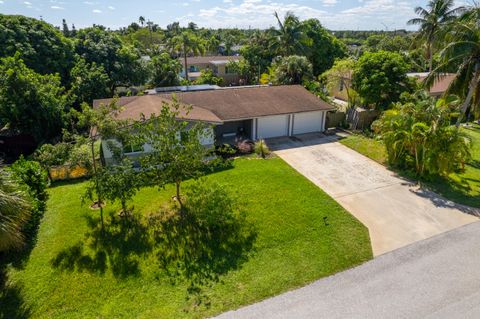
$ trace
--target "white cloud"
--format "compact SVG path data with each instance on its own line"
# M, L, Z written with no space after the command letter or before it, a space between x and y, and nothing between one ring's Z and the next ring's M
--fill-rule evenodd
M194 22L211 27L253 27L266 28L277 25L273 15L275 11L281 16L290 11L302 19L315 18L320 20L323 25L330 29L336 30L353 29L385 29L384 24L391 30L395 29L406 28L406 22L415 16L414 9L416 2L412 0L365 0L351 1L349 6L341 12L337 8L344 1L334 0L318 0L307 5L307 1L267 0L244 0L240 2L229 0L223 0L223 3L210 7L200 9Z
M4 1L0 0L0 4L4 4Z
M24 1L23 3L28 6L32 5L32 3L27 1Z
M108 6L108 9L111 10L115 10L116 8L112 6Z
M54 10L64 10L64 8L59 6L51 6L50 8Z
M92 9L92 12L98 14L102 13L102 11L98 9L94 9L93 11Z

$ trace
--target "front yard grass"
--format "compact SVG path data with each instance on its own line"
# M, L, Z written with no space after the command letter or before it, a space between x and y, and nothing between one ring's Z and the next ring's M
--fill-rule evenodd
M470 137L472 141L472 159L466 166L464 171L453 173L446 177L438 176L422 182L426 186L444 197L457 203L467 205L473 207L480 207L480 125L475 125L471 127L462 128ZM350 135L339 142L366 156L386 166L387 158L385 147L382 142L362 135Z
M240 266L226 271L217 282L213 281L201 288L201 292L189 290L187 282L180 277L172 277L158 267L158 257L150 253L146 246L151 241L141 232L129 231L112 235L111 245L100 245L92 233L92 224L99 225L99 213L81 205L80 198L86 186L85 182L61 183L51 188L47 211L40 228L37 245L22 267L7 266L8 282L6 288L0 292L0 318L28 317L39 318L200 318L213 315L267 298L362 263L373 257L367 229L324 192L294 170L278 157L266 160L240 159L234 161L233 168L211 174L206 177L221 184L233 195L239 199L247 214L247 220L254 226L256 237L252 251ZM145 215L158 210L174 193L173 186L161 191L151 188L142 189L134 199L135 213ZM107 216L118 211L118 206L110 205L105 208ZM53 261L64 256L65 267L56 267ZM112 220L107 217L107 230Z

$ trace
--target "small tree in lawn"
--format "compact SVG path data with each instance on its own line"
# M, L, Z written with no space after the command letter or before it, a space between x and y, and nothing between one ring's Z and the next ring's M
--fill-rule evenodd
M79 126L89 129L89 141L92 160L92 179L94 192L90 187L86 194L88 198L92 199L95 192L97 199L97 203L100 210L102 229L104 224L103 217L103 209L102 205L103 199L103 195L100 178L100 171L97 166L95 151L95 143L101 135L104 140L113 139L117 139L126 135L126 131L121 129L128 126L129 122L125 120L119 120L118 117L121 109L116 103L116 99L113 99L111 103L107 105L100 105L99 107L92 109L89 105L85 104L82 105L82 111L75 114L78 119Z
M97 178L98 180L98 187L104 199L114 202L116 201L120 202L122 209L120 213L125 216L129 216L129 211L127 207L128 203L136 193L140 187L139 180L131 161L124 157L118 164L105 167L99 170ZM89 190L89 193L95 191L97 184L92 184Z
M198 178L204 174L206 166L206 158L211 150L203 145L200 140L208 137L207 128L206 124L199 122L189 122L182 120L188 113L191 109L181 106L175 98L172 103L164 103L159 115L152 114L148 120L137 124L138 136L143 140L139 143L147 143L151 145L152 151L147 153L142 160L143 170L146 178L150 180L152 184L162 188L168 183L174 183L176 187L176 198L180 206L180 210L183 211L183 202L181 196L181 183L186 180L193 178Z

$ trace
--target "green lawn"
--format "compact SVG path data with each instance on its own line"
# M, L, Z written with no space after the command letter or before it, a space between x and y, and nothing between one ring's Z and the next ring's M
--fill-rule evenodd
M110 243L100 243L91 223L98 225L98 212L80 204L80 197L86 185L82 182L58 185L50 189L48 209L40 228L37 244L23 268L8 267L9 285L0 295L0 318L24 317L45 318L199 318L213 315L257 301L306 284L314 280L357 265L373 258L367 229L324 192L295 171L278 157L266 160L242 159L234 161L233 168L210 174L207 178L218 181L241 201L256 235L252 250L234 265L230 262L235 256L225 256L227 261L219 281L206 283L198 294L188 290L187 280L168 274L158 266L158 258L150 250L151 239L146 237L146 224L133 225L128 232L118 234L113 226L107 227ZM148 188L141 191L135 198L135 212L145 214L156 211L175 192L168 186L164 191ZM118 211L118 207L108 206L107 214ZM60 258L64 262L59 265L53 261Z
M463 172L453 173L446 177L436 177L431 180L423 182L425 185L446 198L458 203L474 207L480 207L480 125L476 125L470 128L462 128L472 138L472 159ZM360 135L351 135L339 142L382 164L386 164L386 153L384 145L379 141Z

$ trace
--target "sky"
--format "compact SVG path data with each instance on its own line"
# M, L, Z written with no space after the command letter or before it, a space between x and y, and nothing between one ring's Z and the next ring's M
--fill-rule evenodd
M31 17L39 18L58 26L64 17L69 25L74 24L78 28L99 24L109 27L113 29L125 26L135 21L141 16L163 27L174 21L179 21L182 26L192 21L201 27L222 28L234 27L245 28L267 28L276 24L273 14L276 10L282 17L288 10L301 18L318 18L324 26L332 30L378 30L413 29L405 23L415 16L414 8L418 6L426 6L427 0L310 0L184 0L177 1L153 0L85 0L0 0L0 14L19 14ZM464 4L459 0L456 4Z

